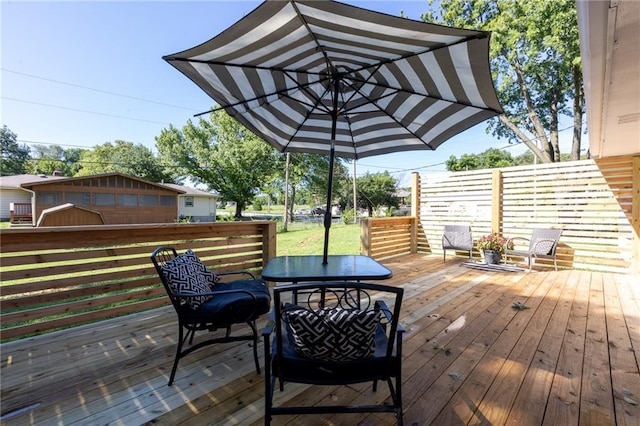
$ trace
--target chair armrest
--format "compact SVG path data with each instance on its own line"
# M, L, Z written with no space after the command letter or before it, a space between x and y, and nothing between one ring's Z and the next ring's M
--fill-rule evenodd
M529 243L530 239L523 237L512 237L507 240L503 247L503 248L505 252L510 249L507 248L511 245L514 247L512 250L515 249L516 241L520 241Z
M216 277L224 276L239 275L246 275L251 277L251 279L255 280L256 278L254 274L248 271L230 271L232 272L227 272L215 273Z
M195 294L191 293L187 294L181 293L173 293L174 298L175 297L188 298L204 296L210 296L208 295L214 296L222 294L243 293L249 295L252 299L256 300L256 296L251 292L247 290L237 289L239 290L225 290L208 292L204 292Z
M266 339L270 338L269 337L273 332L275 325L275 310L272 310L269 315L269 317L266 324L264 328L263 327L262 336Z
M383 314L388 321L391 322L393 318L391 313L386 303L382 300L376 300L375 303L375 308L380 309Z

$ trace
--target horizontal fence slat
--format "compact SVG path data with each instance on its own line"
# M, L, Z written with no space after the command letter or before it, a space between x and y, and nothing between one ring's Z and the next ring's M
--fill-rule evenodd
M568 162L499 168L501 183L499 214L495 215L493 201L493 171L475 171L419 175L419 225L424 235L417 244L418 251L442 253L441 235L445 224L471 224L474 240L491 231L498 221L503 235L529 237L533 228L557 228L564 229L557 255L561 266L628 273L639 260L634 257L634 245L637 254L638 236L632 225L633 209L637 202L638 178L634 174L634 161L632 156L594 160L584 160Z
M169 301L150 259L151 252L160 245L173 245L180 254L188 248L194 249L206 265L217 272L249 270L259 276L266 261L275 255L275 221L253 221L232 223L128 225L5 229L0 230L0 273L2 277L0 296L0 317L2 339L14 338L113 316L137 312L141 309L166 305Z

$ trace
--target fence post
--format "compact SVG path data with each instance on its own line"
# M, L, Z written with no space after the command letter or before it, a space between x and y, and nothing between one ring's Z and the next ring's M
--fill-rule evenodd
M418 172L413 172L411 182L411 218L412 216L411 228L410 253L413 254L417 253L418 249L418 229L420 225L420 176Z
M362 218L360 228L360 237L361 245L360 249L361 255L371 256L371 218Z
M276 221L270 221L262 226L263 240L263 247L262 251L263 257L263 269L270 259L276 256L277 250L276 242L277 230Z
M492 207L491 228L493 232L501 234L502 229L503 207L502 199L503 193L503 185L502 172L499 168L492 171Z
M635 276L640 276L640 156L634 156L632 166L632 228L634 232L632 232L632 260L631 273Z

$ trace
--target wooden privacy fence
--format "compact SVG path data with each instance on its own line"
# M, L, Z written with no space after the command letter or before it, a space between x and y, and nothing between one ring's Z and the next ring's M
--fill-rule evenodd
M216 271L250 270L260 274L264 265L276 252L276 225L272 220L234 223L126 225L18 229L4 229L0 231L0 272L1 276L0 311L1 336L3 340L136 312L170 304L150 260L150 254L158 245L173 245L181 252L191 247L207 266Z
M474 240L493 231L509 237L530 237L533 228L557 228L563 230L558 251L558 262L562 267L638 274L640 267L640 155L602 159L537 165L420 176L414 174L413 203L417 205L420 228L417 234L425 236L416 242L419 252L442 252L441 237L444 224L471 224Z
M380 259L404 254L417 252L416 235L418 229L417 225L417 221L415 217L392 217L388 218L363 218L361 221L361 254Z

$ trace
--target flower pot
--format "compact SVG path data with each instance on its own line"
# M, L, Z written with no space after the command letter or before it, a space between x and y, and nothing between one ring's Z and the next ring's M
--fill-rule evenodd
M501 254L503 254L499 251L489 250L484 250L484 255L485 263L488 264L500 264Z

